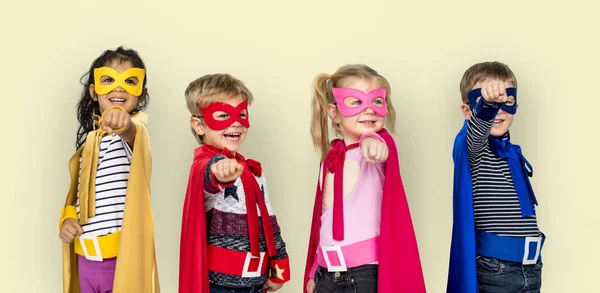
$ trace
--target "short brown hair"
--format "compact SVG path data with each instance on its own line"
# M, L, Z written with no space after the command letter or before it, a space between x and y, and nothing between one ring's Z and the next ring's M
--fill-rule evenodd
M253 96L250 90L246 87L242 81L226 73L218 73L205 75L190 82L185 91L185 98L188 110L192 116L201 117L200 107L204 107L216 102L225 100L231 97L237 96L241 96L244 101L248 101L248 104L251 105L253 101ZM202 136L197 135L195 131L192 128L192 133L199 143L202 144L203 140Z
M475 64L466 70L460 82L460 90L462 101L464 104L468 103L468 94L472 89L474 85L480 81L490 78L498 79L507 82L511 82L516 89L517 85L517 80L514 74L507 64L496 61L492 62L484 62Z

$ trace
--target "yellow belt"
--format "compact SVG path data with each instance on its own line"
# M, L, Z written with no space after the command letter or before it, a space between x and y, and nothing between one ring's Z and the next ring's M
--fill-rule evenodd
M75 251L78 255L81 255L85 257L90 260L99 261L109 258L113 258L117 256L120 236L120 231L102 236L82 236L74 241ZM84 243L85 249L82 245L82 241Z

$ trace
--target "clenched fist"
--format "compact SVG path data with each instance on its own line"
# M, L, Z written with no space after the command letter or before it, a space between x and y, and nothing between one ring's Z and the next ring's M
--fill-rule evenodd
M508 98L504 82L495 80L482 85L481 91L481 95L484 100L489 103L503 104L507 102Z
M103 115L101 123L101 126L103 130L109 133L114 133L119 134L123 133L128 130L131 124L131 118L130 114L123 110L119 108L108 108Z
M226 158L215 163L210 167L212 172L215 176L218 181L223 183L235 181L242 173L243 171L243 166L234 159Z
M371 163L376 162L385 161L388 156L388 149L387 145L379 140L372 137L366 137L362 143L361 148L362 154L366 161Z
M64 243L69 244L73 242L74 238L79 237L83 234L83 230L81 226L77 220L72 218L69 218L64 221L60 229L59 233L59 237Z

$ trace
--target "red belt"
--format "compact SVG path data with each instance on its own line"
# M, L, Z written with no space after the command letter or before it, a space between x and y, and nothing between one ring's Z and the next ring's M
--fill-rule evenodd
M244 277L259 277L266 273L268 261L265 252L260 252L260 256L254 256L249 252L245 252L228 249L212 245L208 245L207 249L208 261L208 266L209 270L220 273Z

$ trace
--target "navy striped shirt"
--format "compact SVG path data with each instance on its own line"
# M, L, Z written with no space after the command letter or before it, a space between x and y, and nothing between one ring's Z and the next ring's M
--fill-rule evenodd
M503 236L524 237L540 235L537 220L535 216L523 218L521 212L519 201L514 186L507 160L496 156L491 149L488 138L493 125L494 120L487 121L472 115L468 123L467 138L473 186L473 194L476 229L481 230ZM508 140L508 131L502 138Z
M122 222L127 184L129 176L132 152L126 141L122 140L117 134L113 135L104 136L100 144L100 150L98 162L98 166L95 183L96 195L96 216L88 218L88 223L81 225L84 231L83 235L97 236L101 236L120 231ZM79 217L79 200L76 204L77 211Z

